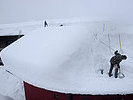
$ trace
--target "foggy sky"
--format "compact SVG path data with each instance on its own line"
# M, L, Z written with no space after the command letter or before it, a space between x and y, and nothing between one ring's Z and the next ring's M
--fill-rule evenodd
M133 0L0 0L0 24L9 23L24 22L26 21L39 20L55 18L59 18L84 17L107 17L120 20L122 21L126 21L131 23L133 22L132 17L133 19Z

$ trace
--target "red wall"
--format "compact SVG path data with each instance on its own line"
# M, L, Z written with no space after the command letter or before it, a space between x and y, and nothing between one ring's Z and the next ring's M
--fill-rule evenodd
M24 83L25 90L26 100L133 100L133 94L127 95L84 95L70 94L66 94L62 93L54 92L39 88L33 86L25 82Z

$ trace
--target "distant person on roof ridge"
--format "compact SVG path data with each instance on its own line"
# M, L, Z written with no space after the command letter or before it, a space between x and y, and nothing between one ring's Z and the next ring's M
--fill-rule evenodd
M110 78L113 74L112 75L112 71L115 66L115 78L119 77L118 76L118 69L120 69L120 65L119 65L122 60L126 60L127 58L127 56L125 55L120 55L122 54L118 53L118 50L117 50L114 52L115 56L113 56L110 60L110 69L108 74Z
M48 24L45 19L44 23L44 27L47 27L48 25Z

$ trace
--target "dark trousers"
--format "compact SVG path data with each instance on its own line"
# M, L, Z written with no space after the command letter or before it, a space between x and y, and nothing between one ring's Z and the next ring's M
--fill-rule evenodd
M119 64L111 64L109 72L109 76L112 76L112 71L115 65L118 67L116 69L115 72L118 72L118 68L120 68Z

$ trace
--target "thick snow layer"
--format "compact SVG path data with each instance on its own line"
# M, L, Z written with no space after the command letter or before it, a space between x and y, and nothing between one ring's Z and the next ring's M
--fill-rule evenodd
M118 33L121 28L117 28L112 26L112 24L105 24L105 32L103 32L103 24L97 22L95 23L91 23L84 25L75 25L59 27L54 27L40 28L28 34L6 48L1 52L2 59L6 67L6 69L10 71L25 81L38 87L44 88L50 90L66 93L85 94L126 94L133 93L133 66L132 68L133 60L133 54L132 50L133 48L132 43L133 35L131 32L127 33L123 32L119 33L121 37L122 47L123 53L127 54L128 58L127 60L121 63L121 71L125 74L125 78L121 79L112 77L108 77L109 63L110 58L113 54L114 50L119 50L119 37ZM104 69L104 73L105 74L101 75L99 69Z
M7 96L4 96L0 94L0 100L13 100L13 99Z
M65 26L75 25L76 23L76 25L80 24L78 25L84 24L89 22L89 23L93 21L97 21L95 20L100 21L98 20L102 21L105 20L109 20L109 18L101 17L103 18L98 17L97 19L97 17L89 18L90 19L83 17L85 18L77 18L61 19L49 19L38 21L25 22L21 23L4 24L0 24L0 36L4 36L15 35L24 35L32 31L38 29L36 28L44 27L44 21L46 21L48 25L48 26L53 27L62 25Z
M14 35L24 35L31 31L36 29L42 26L43 26L43 25L42 21L33 21L29 22L21 23L5 24L0 24L0 36L8 36L11 35L9 36Z
M0 100L25 100L25 96L23 84L22 80L19 79L15 77L11 74L7 72L4 68L6 68L4 66L0 66Z

